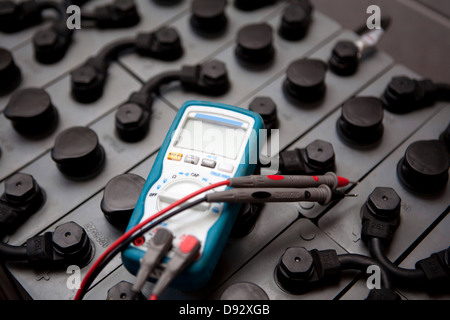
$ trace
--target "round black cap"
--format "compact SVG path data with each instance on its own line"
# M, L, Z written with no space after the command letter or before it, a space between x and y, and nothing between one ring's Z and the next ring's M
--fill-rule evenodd
M117 176L110 180L105 187L103 197L101 203L101 209L108 221L115 226L120 228L125 229L133 212L138 200L145 183L145 179L135 174L124 174Z
M201 35L204 34L215 34L219 33L225 29L227 24L227 18L225 14L226 3L227 4L226 0L194 0L191 7L192 14L190 21L192 28Z
M337 131L340 137L346 142L352 145L370 145L380 140L383 133L383 127L384 107L382 102L380 99L373 97L358 97L348 100L342 107L341 117L337 120Z
M57 137L53 148L51 154L52 159L56 162L58 169L67 177L74 180L85 180L97 175L103 167L105 160L105 153L103 148L99 143L97 135L94 131L86 127L72 127L61 132Z
M399 162L397 168L397 173L400 181L409 189L422 193L433 193L437 192L446 186L448 179L448 172L450 162L445 144L441 141L437 140L424 140L417 141L408 146L404 156Z
M266 23L258 23L256 24L252 24L242 27L237 34L237 45L235 49L235 53L238 59L245 64L252 65L264 65L270 63L273 59L275 54L275 50L273 46L273 37L272 35L273 31L271 26Z
M26 88L13 93L4 111L5 116L11 121L15 130L21 134L37 138L43 135L51 134L56 127L58 120L58 114L56 109L52 103L49 95L45 90L38 88Z
M323 61L314 59L300 59L291 63L287 69L286 78L283 84L283 88L288 97L293 98L296 100L308 102L316 101L320 99L324 96L326 90L325 79L327 68L326 64Z

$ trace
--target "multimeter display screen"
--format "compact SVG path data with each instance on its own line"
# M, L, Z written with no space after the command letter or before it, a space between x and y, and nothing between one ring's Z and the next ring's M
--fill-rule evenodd
M197 114L196 116L188 118L185 122L175 143L176 147L192 150L225 157L232 159L236 159L244 141L246 134L246 130L242 129L243 123L239 121L235 121L207 115Z

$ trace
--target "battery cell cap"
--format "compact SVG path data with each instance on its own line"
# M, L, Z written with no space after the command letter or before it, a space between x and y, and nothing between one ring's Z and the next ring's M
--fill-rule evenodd
M275 50L273 46L273 35L272 37L273 29L268 23L258 23L256 24L249 24L240 29L237 36L237 45L235 49L235 53L238 59L246 65L264 65L273 60L275 54Z
M57 137L51 153L52 160L56 162L58 169L68 178L74 180L84 180L89 179L99 174L105 162L106 157L105 152L99 141L97 134L92 129L85 127L71 127L61 132Z
M399 162L397 168L397 173L400 180L406 187L417 192L424 193L435 193L445 187L448 181L448 172L450 162L445 144L441 141L437 140L423 140L415 142L408 146L403 157Z
M288 98L292 98L296 101L311 102L320 100L324 95L326 90L325 79L327 70L327 66L323 61L316 59L298 59L291 63L288 67L286 74L286 78L283 84L283 89Z
M4 115L11 121L13 126L16 131L23 135L36 138L47 135L53 132L56 127L58 120L58 113L52 102L48 93L44 90L40 88L27 88L14 92L4 111Z
M355 97L344 103L342 107L341 116L338 120L336 125L337 131L343 141L351 145L370 145L379 141L383 134L383 128L384 106L382 101L375 97Z
M105 187L103 197L101 203L101 209L104 214L106 219L112 224L122 229L125 229L136 205L145 183L145 179L135 174L127 173L115 177L108 182Z
M191 7L192 15L190 21L191 25L195 31L201 35L206 34L214 34L219 33L225 29L227 24L227 18L225 14L225 8L227 4L227 0L194 0Z

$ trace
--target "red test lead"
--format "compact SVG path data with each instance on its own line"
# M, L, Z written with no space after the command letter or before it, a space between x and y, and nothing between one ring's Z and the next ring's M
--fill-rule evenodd
M323 175L312 176L306 175L269 175L265 176L261 175L255 175L231 178L229 187L240 188L309 188L318 187L321 185L327 185L332 189L344 187L351 183L348 179L337 176L334 172L329 172Z
M303 188L235 188L217 192L210 193L205 196L207 202L245 203L287 202L298 202L302 201L317 202L322 205L326 205L333 201L339 200L345 197L356 197L356 194L346 194L337 190L332 190L328 185L320 185L319 187Z

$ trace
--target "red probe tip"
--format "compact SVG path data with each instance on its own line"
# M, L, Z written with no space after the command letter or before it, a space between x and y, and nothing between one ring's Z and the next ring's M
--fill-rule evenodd
M338 184L337 186L338 188L346 186L349 184L349 180L343 177L338 176L337 178L338 180Z

